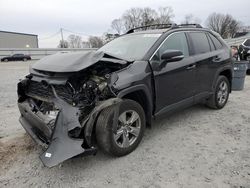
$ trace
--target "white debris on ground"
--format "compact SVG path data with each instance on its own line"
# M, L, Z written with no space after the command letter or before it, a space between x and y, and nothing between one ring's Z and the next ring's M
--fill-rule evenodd
M250 75L246 79L245 88L243 91L233 92L230 96L229 101L225 108L221 110L212 110L200 105L185 110L177 113L164 119L154 122L152 128L146 130L144 138L139 146L134 152L127 156L119 158L115 158L105 155L100 151L96 156L80 157L71 159L51 169L44 167L38 157L42 151L25 133L18 121L19 115L16 103L16 85L19 79L23 77L28 73L28 69L30 62L9 62L7 63L0 63L0 104L1 108L0 113L0 187L121 187L217 187L250 187Z

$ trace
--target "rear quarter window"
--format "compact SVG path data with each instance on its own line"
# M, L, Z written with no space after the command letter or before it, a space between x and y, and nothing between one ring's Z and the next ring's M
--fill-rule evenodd
M214 44L216 49L221 49L223 46L221 43L214 35L210 34L209 35L209 36L212 40Z
M209 35L207 35L207 39L208 38L211 50L211 51L215 51L216 49L214 43Z
M196 54L200 54L210 52L210 47L206 34L202 32L190 32L189 35L191 39L193 44L194 52Z

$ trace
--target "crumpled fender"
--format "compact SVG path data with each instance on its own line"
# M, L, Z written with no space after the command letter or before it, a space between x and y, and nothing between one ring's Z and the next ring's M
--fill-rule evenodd
M55 97L53 101L58 108L59 108L59 112L55 122L55 128L54 132L52 136L52 140L46 151L41 154L40 158L44 165L48 167L52 167L57 165L62 162L68 159L83 153L84 154L96 154L96 148L92 146L91 139L94 124L96 119L98 115L104 108L117 104L123 100L116 98L112 98L98 103L89 115L85 122L81 125L78 119L79 113L79 109L70 105L66 102L59 98L56 93L54 88L52 87ZM68 132L73 129L77 127L81 127L84 126L85 139L77 139L69 137ZM87 149L82 147L84 140L90 147ZM119 113L115 112L115 117L117 117Z
M92 134L94 125L99 114L103 109L113 105L119 104L123 100L119 98L110 98L110 99L103 101L99 102L90 114L83 124L84 128L84 132L85 140L88 145L88 146L92 146ZM114 119L117 119L119 111L118 112L118 108L116 111L115 109ZM114 120L113 122L115 122Z

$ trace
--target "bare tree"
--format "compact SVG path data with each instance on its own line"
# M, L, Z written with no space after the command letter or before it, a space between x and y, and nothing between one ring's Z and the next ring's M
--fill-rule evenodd
M143 8L132 8L128 10L123 14L121 18L113 20L111 24L111 27L120 34L124 31L133 28L147 25L156 24L164 24L171 23L171 19L174 17L173 10L171 7L160 7L157 11L151 8L147 7Z
M90 48L91 47L89 42L87 41L83 41L82 44L82 48Z
M158 17L157 12L153 9L146 7L147 8L140 9L141 13L141 17L140 22L141 20L140 26L150 25L155 23L155 22Z
M68 39L69 47L72 48L81 48L82 46L82 40L80 36L76 35L72 35L74 34L70 35L69 35Z
M123 14L122 18L124 22L125 29L128 30L132 28L141 26L142 9L140 8L132 8L128 10Z
M207 26L211 29L218 33L224 38L233 37L239 29L240 25L240 22L233 18L231 15L227 14L226 15L218 13L212 13L207 19Z
M201 20L193 15L194 14L187 14L187 16L186 14L183 22L182 20L182 24L196 24L194 23L199 24L201 23Z
M120 35L124 30L125 29L124 26L122 19L118 18L120 19L114 19L111 24L111 28L113 29Z
M156 21L156 23L161 24L168 24L172 22L171 20L174 16L173 10L172 7L160 7L158 10L158 17Z
M69 46L68 42L64 40L60 40L59 45L56 47L61 48L68 48Z
M103 43L105 44L120 36L119 34L118 34L104 33L103 36Z
M94 36L90 36L88 40L89 43L91 48L101 48L99 47L103 46L103 41L101 37Z

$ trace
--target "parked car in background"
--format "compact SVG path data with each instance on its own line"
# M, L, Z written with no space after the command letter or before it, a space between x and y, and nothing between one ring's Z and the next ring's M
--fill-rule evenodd
M95 154L98 148L113 156L123 156L133 151L141 141L146 125L151 125L153 119L164 116L178 110L183 109L198 103L206 104L209 108L222 109L226 104L231 90L233 65L230 50L221 37L216 33L197 25L160 24L160 25L145 26L129 30L126 34L111 41L96 51L56 54L43 58L30 67L30 74L18 83L18 106L21 114L20 122L24 128L37 143L45 147L45 151L41 154L40 158L45 165L49 167L55 166L65 160L82 153L87 154Z
M241 60L250 60L250 39L246 39L239 47L239 53Z
M11 61L24 61L31 60L31 57L29 55L19 54L13 54L15 55L4 57L0 60L6 62Z

